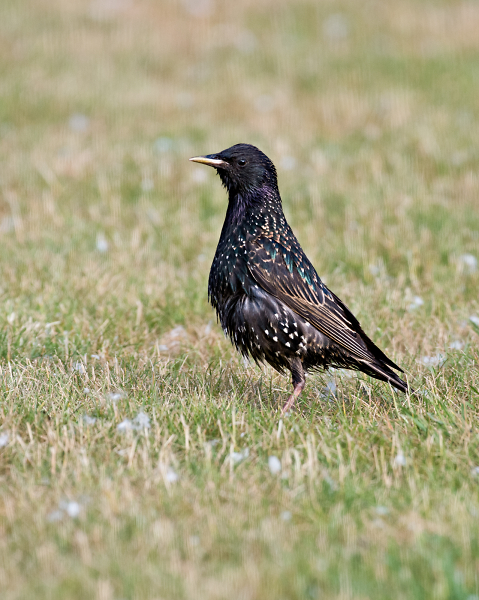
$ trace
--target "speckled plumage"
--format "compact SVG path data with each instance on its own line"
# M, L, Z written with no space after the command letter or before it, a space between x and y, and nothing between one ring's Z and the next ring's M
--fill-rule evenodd
M215 167L229 195L227 213L210 273L208 287L209 297L225 332L243 355L250 356L257 362L267 362L280 372L291 370L294 390L285 407L290 408L304 386L304 371L332 366L358 370L389 383L401 391L408 391L407 385L392 369L400 370L364 333L358 321L341 300L327 288L304 253L284 216L274 164L258 149L248 144L239 144L217 154L190 159Z

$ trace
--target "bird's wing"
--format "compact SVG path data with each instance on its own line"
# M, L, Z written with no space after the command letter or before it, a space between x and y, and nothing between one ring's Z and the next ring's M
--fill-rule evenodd
M358 358L368 361L376 359L382 360L390 367L400 370L365 334L356 318L342 301L323 284L312 265L298 246L287 246L278 243L270 238L262 237L250 242L248 267L257 284L270 294L283 302L292 310L305 319L317 329Z

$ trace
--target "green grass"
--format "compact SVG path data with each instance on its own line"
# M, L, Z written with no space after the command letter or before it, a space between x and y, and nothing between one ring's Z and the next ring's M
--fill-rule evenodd
M196 14L190 2L36 2L7 0L0 9L0 581L2 600L44 599L152 600L169 599L445 599L479 599L479 529L478 338L479 270L466 266L464 255L479 257L478 177L479 9L474 2L281 1L210 3L208 11ZM293 415L281 420L279 412L291 383L268 369L244 364L224 337L207 302L207 276L226 208L226 196L212 170L187 162L190 156L218 151L241 140L259 145L277 165L286 215L323 280L347 303L376 342L402 367L421 395L410 399L373 380L340 372L311 375ZM281 460L280 472L269 470L270 456ZM334 380L337 397L328 395L325 385Z

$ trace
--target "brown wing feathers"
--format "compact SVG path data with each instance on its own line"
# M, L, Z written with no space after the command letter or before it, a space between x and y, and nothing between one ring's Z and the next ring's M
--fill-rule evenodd
M322 333L360 359L367 361L374 360L380 360L393 369L402 370L394 363L378 348L374 344L363 331L358 321L344 303L325 287L314 272L316 281L311 286L301 274L295 263L291 270L286 268L282 254L278 252L273 259L268 260L268 268L263 268L264 260L250 261L249 268L253 277L264 290L278 298ZM259 242L256 246L256 252L260 254L265 251Z

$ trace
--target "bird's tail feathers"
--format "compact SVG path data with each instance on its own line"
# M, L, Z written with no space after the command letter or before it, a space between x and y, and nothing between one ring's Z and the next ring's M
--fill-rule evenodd
M393 371L387 366L378 362L369 362L365 360L357 360L361 365L361 371L375 378L389 383L397 389L405 393L414 393L414 389L405 381L402 379Z

